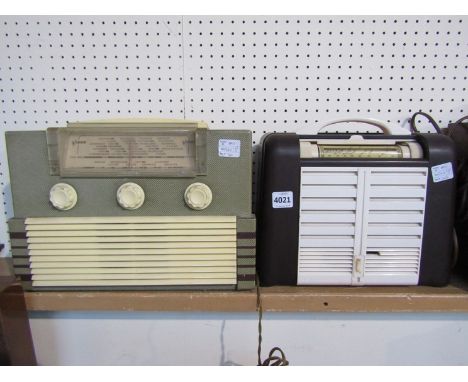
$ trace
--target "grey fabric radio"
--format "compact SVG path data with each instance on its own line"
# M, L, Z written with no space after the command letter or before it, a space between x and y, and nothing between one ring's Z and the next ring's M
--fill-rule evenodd
M251 132L246 130L209 130L204 123L172 120L119 120L67 124L67 128L50 128L45 131L13 131L5 133L14 210L14 217L9 222L14 267L27 289L248 289L255 286L255 219L251 211Z

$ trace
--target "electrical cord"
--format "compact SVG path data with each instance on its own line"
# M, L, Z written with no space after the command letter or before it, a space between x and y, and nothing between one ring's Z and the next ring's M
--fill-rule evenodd
M468 115L466 116L465 116L456 121L455 124L459 124L463 122L468 119Z
M419 131L416 126L416 117L419 115L424 116L431 124L435 130L438 134L441 134L442 132L436 121L428 114L420 111L415 113L414 113L410 121L410 127L413 133L414 132L419 133Z
M257 366L288 366L289 362L286 357L282 349L278 347L275 347L270 350L268 358L266 358L262 363L261 356L262 334L262 321L263 311L259 283L258 274L256 277L257 304L258 318L259 316L258 325L258 362ZM281 355L274 355L275 352L279 352Z

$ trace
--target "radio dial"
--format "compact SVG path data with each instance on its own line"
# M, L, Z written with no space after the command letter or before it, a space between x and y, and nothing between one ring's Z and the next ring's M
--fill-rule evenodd
M65 183L56 183L50 190L49 195L49 199L52 205L57 209L63 211L72 209L76 204L78 199L76 190L70 185Z
M140 208L144 202L145 198L145 193L141 186L135 183L130 182L124 184L120 186L117 192L117 200L119 205L123 208L129 210L134 210Z
M194 183L189 185L186 190L184 194L185 203L192 209L197 210L202 210L207 208L211 204L212 200L212 192L210 188L206 184L200 183Z

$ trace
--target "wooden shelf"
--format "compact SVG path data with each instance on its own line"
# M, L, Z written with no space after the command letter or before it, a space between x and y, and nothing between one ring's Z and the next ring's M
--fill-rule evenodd
M407 287L282 287L264 288L262 293L264 310L274 312L468 312L468 284L460 281L455 280L449 286L441 288L416 286Z
M261 288L262 302L264 311L275 312L468 312L468 285L464 283L456 283L443 288L423 287L281 287ZM256 312L256 291L245 292L181 291L163 292L159 291L123 292L26 292L26 304L29 311L181 311L226 312Z
M264 311L269 312L468 312L468 282L454 278L449 286L443 288L414 286L410 287L275 287L261 288L262 303ZM27 310L32 311L162 311L237 312L255 312L257 300L256 290L250 291L132 291L80 292L25 292ZM0 276L5 276L5 260L0 259Z
M43 311L47 310L56 311L82 311L86 310L99 311L204 311L208 312L219 311L233 312L256 311L256 295L252 292L224 292L202 291L118 291L92 292L70 292L26 292L26 303L30 311Z

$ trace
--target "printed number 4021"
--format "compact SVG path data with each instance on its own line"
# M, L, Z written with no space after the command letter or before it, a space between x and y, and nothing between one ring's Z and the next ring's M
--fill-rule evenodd
M272 195L272 207L275 208L292 208L293 206L293 192L289 191L285 191L283 192L273 192Z
M276 203L291 203L291 198L289 197L275 197L273 201Z

